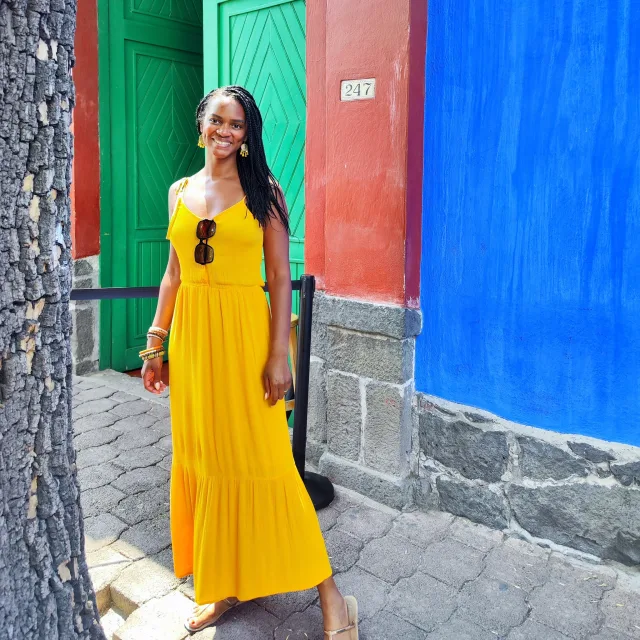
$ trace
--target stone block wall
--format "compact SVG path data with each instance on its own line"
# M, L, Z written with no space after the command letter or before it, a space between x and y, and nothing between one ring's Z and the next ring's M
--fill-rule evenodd
M70 307L73 320L73 329L71 340L73 371L74 375L85 375L99 371L99 301L83 301L81 302L71 302ZM73 277L73 288L99 288L99 255L74 260Z
M415 337L421 329L421 317L418 311L334 297L319 293L315 297L308 426L308 456L319 465L320 470L335 481L393 506L402 507L411 501L411 464L413 441L412 401L414 394L414 367Z
M549 545L553 543L632 565L640 563L640 448L610 443L580 436L568 436L510 422L486 412L414 392L415 337L421 330L421 314L417 311L317 294L314 304L308 426L308 459L333 481L398 509L415 503L424 509L439 509Z
M510 530L598 556L634 565L640 563L640 449L577 436L568 436L506 421L491 414L418 393L414 406L418 417L419 457L414 499L424 508L438 508L499 529Z

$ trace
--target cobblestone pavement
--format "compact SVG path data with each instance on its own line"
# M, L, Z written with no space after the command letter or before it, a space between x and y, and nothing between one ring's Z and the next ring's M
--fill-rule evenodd
M360 639L366 640L640 640L640 572L631 569L587 563L440 512L397 512L341 488L332 506L318 513L338 583L343 592L356 595L360 604ZM74 424L89 563L107 636L116 640L178 640L188 636L181 623L192 609L192 580L178 580L173 576L169 529L169 476L171 449L168 398L145 395L140 381L110 371L74 380ZM195 640L324 640L317 596L314 590L271 597L240 605L221 626L194 635Z

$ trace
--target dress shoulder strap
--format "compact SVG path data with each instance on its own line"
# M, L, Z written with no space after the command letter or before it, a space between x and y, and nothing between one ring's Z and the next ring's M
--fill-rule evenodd
M178 209L179 202L185 187L188 182L188 178L186 177L180 181L176 190L176 198L173 210L171 216L166 236L166 239L171 239L171 234L174 223L176 217L176 213Z
M179 198L180 197L186 187L187 184L189 179L188 177L184 177L180 182L177 189L176 194Z

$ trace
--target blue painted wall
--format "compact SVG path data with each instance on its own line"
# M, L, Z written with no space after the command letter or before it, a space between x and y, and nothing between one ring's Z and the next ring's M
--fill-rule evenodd
M640 445L640 95L640 3L635 0L541 0L537 2L430 0L427 54L423 244L421 290L424 329L417 346L417 390L489 410L509 419L548 429Z

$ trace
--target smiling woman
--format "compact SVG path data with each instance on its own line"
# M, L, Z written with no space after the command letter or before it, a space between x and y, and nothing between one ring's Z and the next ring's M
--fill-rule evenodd
M168 328L172 325L169 347L172 374L171 403L173 454L171 489L171 524L175 574L180 577L193 573L197 608L184 625L191 633L217 623L222 615L239 602L283 592L319 588L327 636L338 630L345 640L357 640L357 606L353 598L343 598L336 587L315 510L295 466L290 444L283 398L292 381L287 361L291 311L291 277L289 265L289 224L284 196L267 164L262 139L262 117L252 96L244 88L233 86L210 92L200 103L195 114L200 146L205 149L205 166L201 171L172 185L169 194L170 221L167 236L172 244L154 321L148 335L148 348L140 353L145 362L142 374L146 390L160 394L166 387L161 377L162 347ZM270 310L262 288L261 264L263 252L271 303Z

